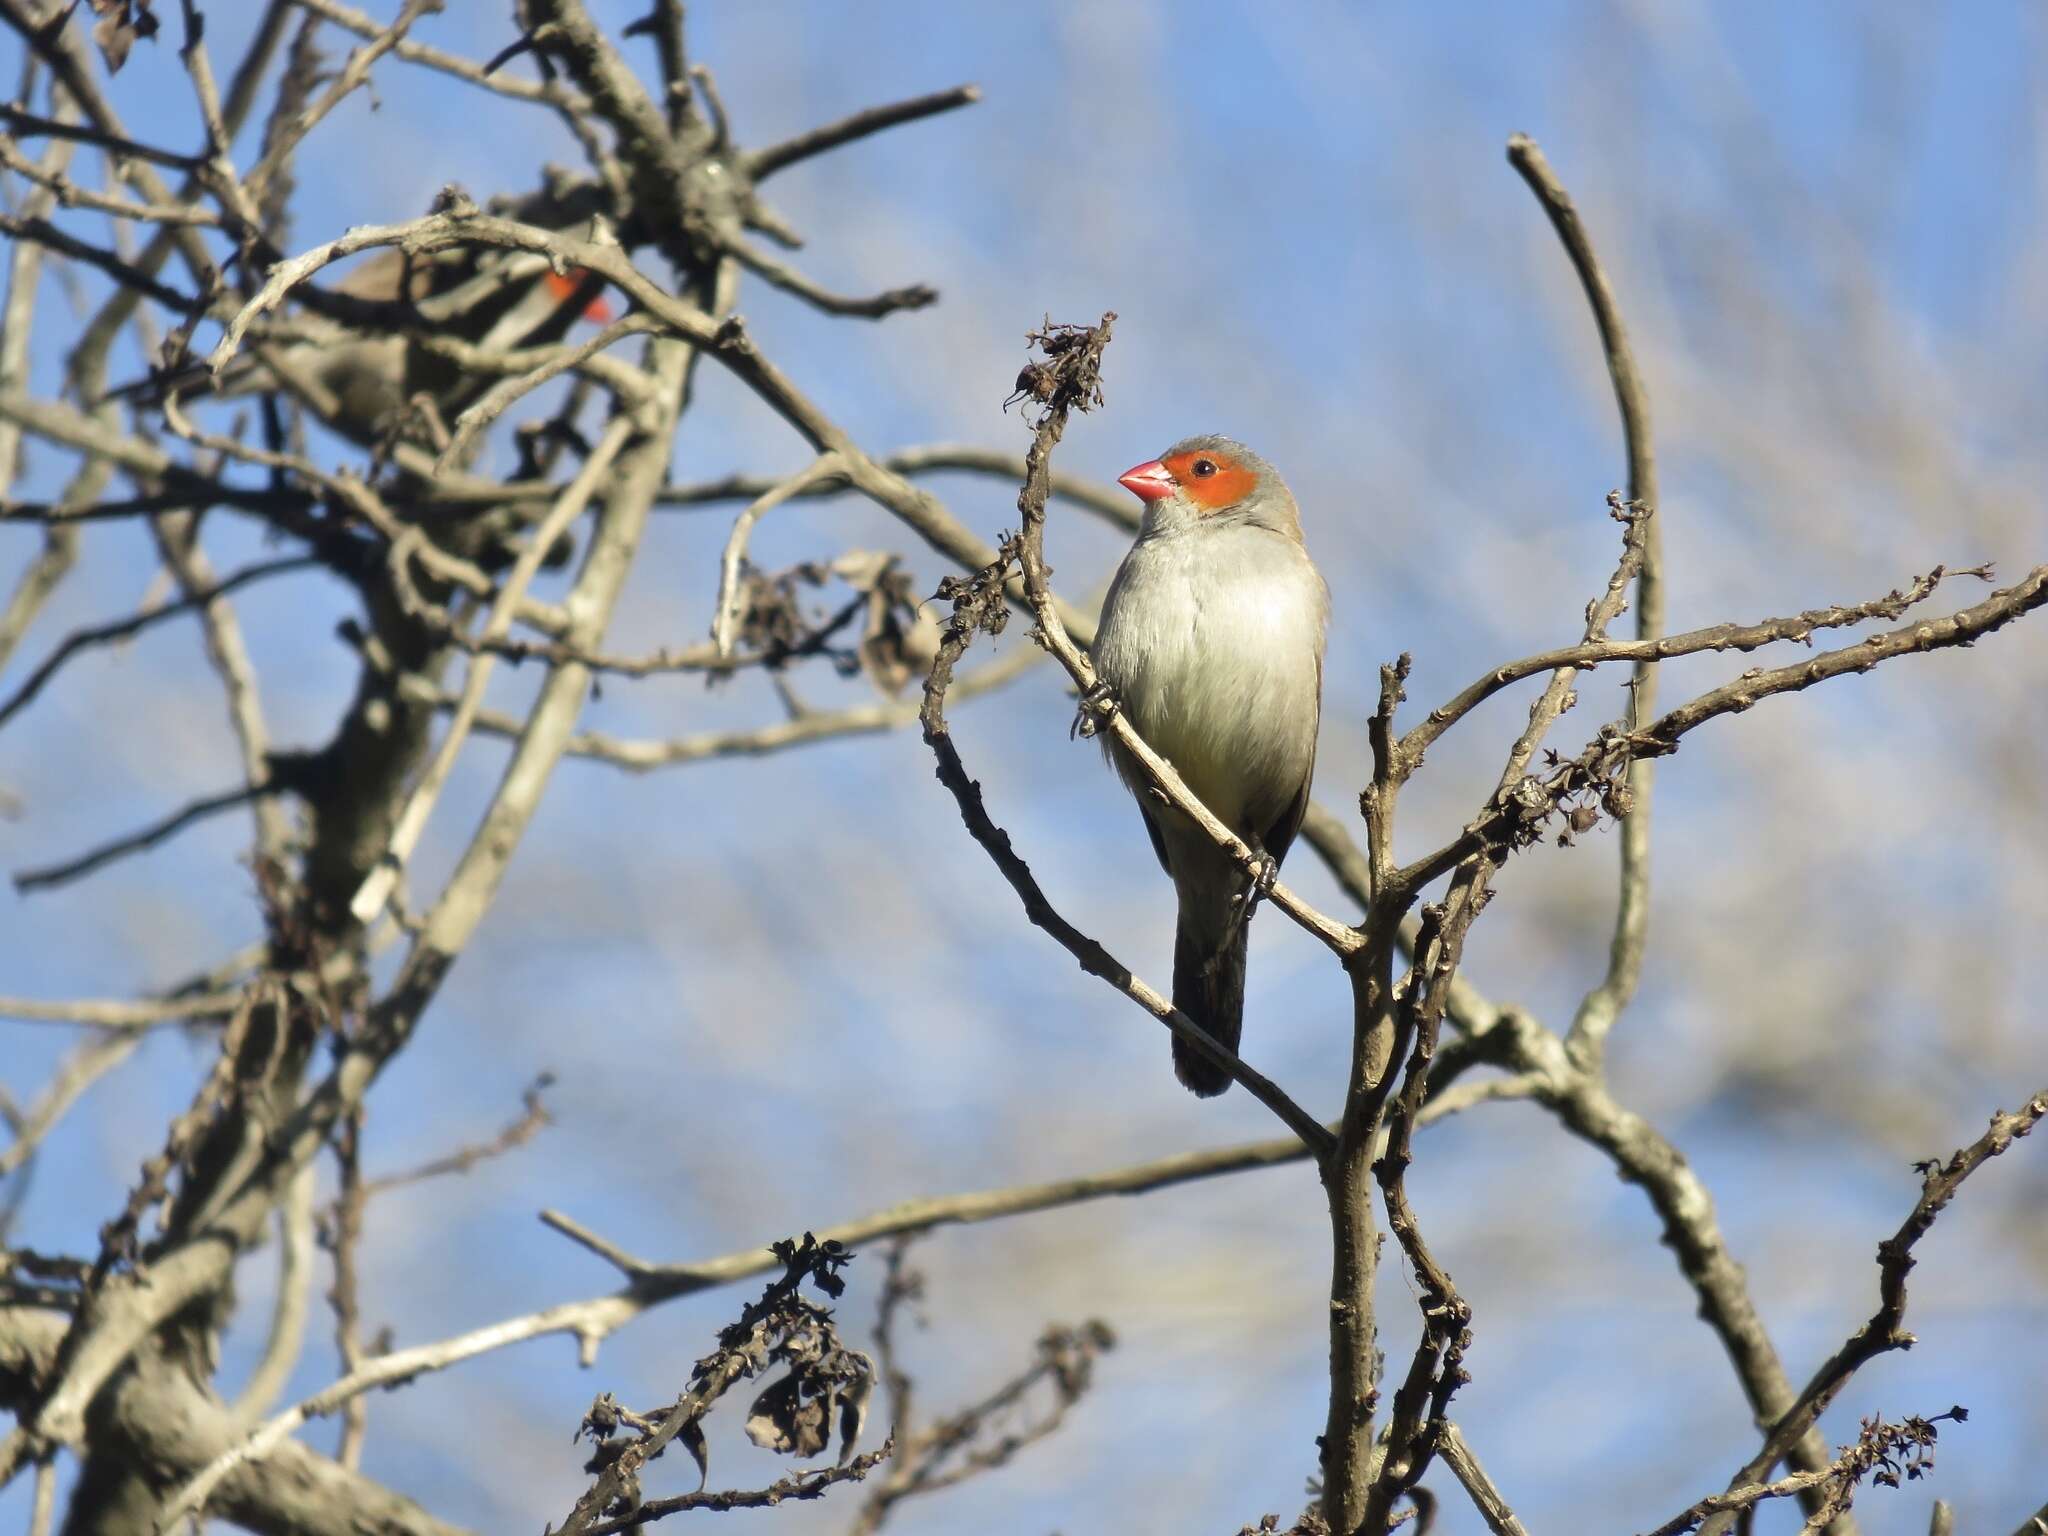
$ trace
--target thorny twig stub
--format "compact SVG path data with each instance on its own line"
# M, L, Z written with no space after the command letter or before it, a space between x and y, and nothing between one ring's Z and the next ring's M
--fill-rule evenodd
M1019 372L1013 393L1004 401L1005 407L1024 400L1027 417L1035 408L1038 414L1030 423L1036 430L1052 416L1074 410L1089 412L1105 403L1101 385L1101 361L1116 314L1110 311L1093 327L1051 322L1048 315L1041 328L1026 333L1027 344L1043 353L1043 361L1033 359Z

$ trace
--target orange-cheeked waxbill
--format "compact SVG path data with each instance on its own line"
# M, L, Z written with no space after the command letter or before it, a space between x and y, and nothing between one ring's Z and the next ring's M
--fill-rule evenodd
M1317 739L1329 591L1305 548L1296 501L1274 467L1237 441L1197 435L1125 473L1119 481L1145 503L1142 529L1109 588L1092 654L1100 677L1138 734L1173 765L1194 795L1276 869L1293 842L1308 806ZM1172 990L1174 1006L1219 1043L1235 1052L1241 1039L1252 880L1194 821L1154 798L1112 736L1104 736L1111 760L1137 800L1159 859L1179 895ZM1179 1081L1201 1097L1223 1093L1232 1078L1177 1035L1172 1056Z

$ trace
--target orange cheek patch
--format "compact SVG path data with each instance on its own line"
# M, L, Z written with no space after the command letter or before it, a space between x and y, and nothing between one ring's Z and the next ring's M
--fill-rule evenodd
M1236 504L1252 493L1256 485L1256 475L1234 461L1212 452L1191 452L1177 455L1162 461L1178 482L1189 500L1208 511L1220 511ZM1201 458L1216 464L1216 473L1198 477L1192 466Z

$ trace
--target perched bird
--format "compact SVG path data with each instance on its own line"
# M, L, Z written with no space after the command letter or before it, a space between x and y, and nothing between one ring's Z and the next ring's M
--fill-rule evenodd
M1110 585L1093 651L1098 674L1139 736L1170 762L1197 797L1277 871L1307 811L1317 738L1329 591L1304 546L1296 501L1272 465L1235 441L1217 435L1188 438L1119 478L1146 505L1140 534ZM1252 880L1191 819L1151 797L1134 762L1105 734L1110 760L1137 798L1157 855L1176 886L1179 902L1172 989L1174 1005L1215 1040L1235 1052L1241 1033ZM1220 1095L1232 1079L1177 1035L1172 1042L1176 1075L1197 1096Z
M186 398L236 398L285 387L279 369L330 397L326 424L360 444L375 445L419 398L445 420L482 395L496 376L469 371L417 341L407 330L349 325L302 308L298 323L307 338L247 352L215 379L202 366L109 391L109 398L160 395L173 387ZM542 257L464 247L422 256L386 247L357 264L327 291L347 302L390 307L392 322L497 350L558 342L578 317L603 322L611 318L595 277L578 269L556 274Z

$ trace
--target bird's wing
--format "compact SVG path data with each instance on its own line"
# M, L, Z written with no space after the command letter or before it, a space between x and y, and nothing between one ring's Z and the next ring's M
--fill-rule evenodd
M1141 799L1139 807L1154 850L1162 869L1171 875L1172 870L1168 860L1166 844L1160 826L1151 812L1147 809Z
M1277 822L1263 836L1264 851L1278 863L1282 860L1298 833L1309 805L1312 774L1304 779L1299 791Z
M1320 654L1317 658L1317 677L1315 699L1315 719L1310 739L1311 749L1308 767L1299 790L1281 816L1265 834L1263 840L1264 849L1277 863L1281 861L1299 832L1309 804L1313 778L1314 746L1319 735L1323 661Z

